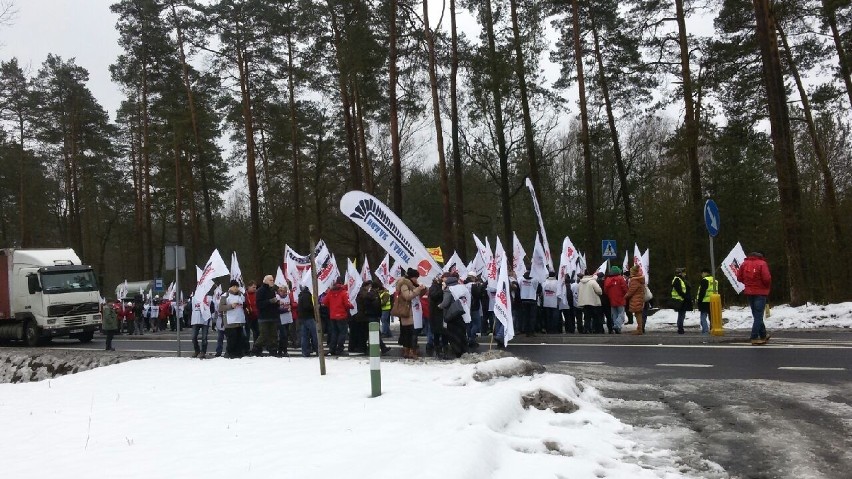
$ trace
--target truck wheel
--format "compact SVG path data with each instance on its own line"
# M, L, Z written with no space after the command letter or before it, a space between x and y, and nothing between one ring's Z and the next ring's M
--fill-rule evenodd
M28 320L24 326L24 341L27 346L31 347L35 347L39 344L40 336L40 332L37 323L33 320Z
M81 343L87 343L92 341L94 336L94 332L90 331L91 332L85 332L81 334L78 338Z

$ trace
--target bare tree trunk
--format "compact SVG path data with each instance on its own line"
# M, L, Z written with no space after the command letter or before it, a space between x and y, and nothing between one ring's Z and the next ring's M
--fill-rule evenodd
M196 198L196 190L192 162L189 153L186 153L187 175L187 179L188 189L187 194L189 201L191 231L192 251L192 255L188 256L194 265L201 247L200 242L200 223L197 211Z
M837 251L840 258L846 259L846 244L843 237L842 226L836 195L836 188L833 176L823 144L819 139L809 99L788 43L786 35L780 23L776 23L776 28L782 42L784 54L797 87L801 101L809 134L819 169L823 178L823 187L825 191L825 199L831 219L833 236L831 240L831 249ZM839 292L837 282L830 282L835 295Z
M148 111L148 92L147 63L143 62L142 71L142 122L143 128L142 132L143 138L142 148L143 166L144 199L145 209L145 225L146 245L147 249L146 256L147 260L144 275L147 278L152 278L154 269L153 254L152 215L150 187L151 187L150 162L150 121Z
M363 182L366 193L374 194L373 171L371 161L368 155L364 121L363 102L357 82L353 89L355 97L354 105L356 109L356 113L355 118L357 119L358 141L360 152L361 161L363 165Z
M293 45L291 32L288 30L287 37L288 59L288 94L291 132L292 172L292 182L293 208L296 213L294 216L294 247L302 251L301 213L301 177L300 164L298 147L298 133L295 96L295 84L294 79L295 69L293 65Z
M459 141L458 98L457 87L458 65L458 38L457 33L455 0L450 0L451 36L451 59L450 92L451 125L453 172L455 200L455 211L456 250L463 258L467 258L466 245L466 231L464 217L464 205L463 171Z
M697 250L697 241L703 237L702 230L703 207L700 166L698 158L698 145L699 127L693 99L693 87L690 69L689 48L685 21L684 0L675 0L681 65L681 74L685 112L685 118L684 122L686 137L687 153L690 175L690 198L689 217L694 219L689 222L690 226L687 230L691 232L692 238L687 242L688 248L687 258L689 262L693 261Z
M780 200L785 249L787 255L790 304L796 306L803 304L809 296L804 283L806 269L802 252L801 238L802 230L802 218L800 190L788 109L780 57L769 0L753 0L755 12L757 39L761 51L766 88L773 146Z
M518 77L522 108L526 148L528 157L529 169L529 176L535 191L537 201L541 204L541 192L534 133L531 117L526 80L526 72L518 22L517 5L517 0L510 0L510 5L514 42L516 73Z
M247 177L249 191L251 242L253 265L252 273L254 277L260 277L262 272L261 260L262 256L260 237L260 223L257 174L256 167L253 118L249 84L249 69L248 60L245 55L244 46L241 39L238 39L236 51L242 102L242 112L246 145Z
M455 250L455 239L453 233L450 203L449 184L445 157L443 133L440 110L436 64L436 54L433 33L429 25L428 8L428 0L423 0L423 13L424 31L429 53L429 74L432 98L433 115L436 131L436 139L438 154L438 161L443 220L442 225L442 232L443 246L449 250Z
M27 227L27 213L26 206L25 183L24 179L25 175L25 160L24 117L19 112L18 116L19 138L19 208L21 247L26 248L31 247L30 231Z
M329 11L332 22L332 28L334 36L334 43L338 68L338 84L341 98L346 134L346 143L349 160L352 190L360 190L362 187L362 182L359 163L355 146L355 136L353 122L351 112L351 101L347 85L348 72L345 67L342 50L342 38L333 7L330 1L328 3Z
M512 237L512 223L510 203L508 161L508 153L506 144L502 106L502 97L497 76L497 56L496 52L493 16L490 0L485 0L485 18L488 47L490 73L490 88L494 103L494 117L498 148L498 153L500 168L500 187L501 209L503 220L504 237L509 241ZM512 260L513 248L506 248L507 261L511 264Z
M592 20L592 31L594 40L595 54L598 65L599 80L601 85L601 91L604 98L605 106L616 165L620 186L621 197L625 214L625 219L627 227L631 240L635 241L637 237L633 221L632 208L630 198L629 186L626 169L622 155L618 133L613 112L608 83L605 72L605 68L601 52L599 34L593 17Z
M572 0L572 10L574 45L574 51L577 73L581 119L580 141L583 147L584 167L584 184L586 204L586 216L587 232L586 245L587 251L594 251L594 242L597 238L596 229L596 217L594 195L594 187L591 154L589 140L588 120L583 59L583 48L580 33L579 10L578 0Z
M837 23L835 6L830 4L835 3L828 0L822 0L823 11L827 22L831 30L838 58L841 75L845 84L847 94L852 105L852 75L850 75L850 68L849 64Z
M392 163L392 193L393 197L392 208L396 214L402 215L403 202L402 195L402 174L400 140L398 116L397 84L398 80L397 61L397 22L398 0L390 0L389 60L389 105Z
M135 240L133 243L137 246L136 263L136 274L139 278L144 276L144 239L143 216L143 189L141 147L141 103L137 103L137 114L130 129L131 141L131 157L133 176L135 206L134 210Z

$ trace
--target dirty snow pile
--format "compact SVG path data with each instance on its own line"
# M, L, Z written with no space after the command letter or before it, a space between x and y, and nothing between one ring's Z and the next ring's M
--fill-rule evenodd
M792 307L788 305L771 306L765 320L766 328L770 330L787 329L852 328L852 302L822 305L809 303L798 307ZM724 309L722 315L725 329L738 330L750 330L753 322L750 307L731 306ZM653 326L657 330L676 330L677 313L671 309L662 309L649 318L649 326ZM699 311L696 309L687 313L684 323L686 327L699 327Z
M684 477L696 472L685 469L672 451L653 446L645 435L639 442L634 430L602 409L603 399L595 389L578 385L572 376L537 372L518 359L507 357L474 364L396 362L382 365L383 395L370 399L369 363L364 359L346 358L328 361L326 377L320 376L317 359L248 358L239 361L160 358L133 361L39 382L22 384L0 384L0 451L14 461L3 461L4 477L25 478L101 476L148 479L153 477L212 478L254 477L297 478L311 477L484 479L489 478L657 478Z
M40 381L67 374L71 374L134 359L134 357L127 355L96 356L89 354L78 355L42 353L35 354L31 351L19 353L0 351L0 383Z

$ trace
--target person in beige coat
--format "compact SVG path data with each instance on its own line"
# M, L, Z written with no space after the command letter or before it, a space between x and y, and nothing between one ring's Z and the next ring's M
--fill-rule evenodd
M403 347L403 357L409 359L418 359L418 355L416 341L416 337L414 333L414 323L411 311L411 304L414 299L419 300L420 296L426 291L426 287L416 283L419 273L414 268L408 268L404 277L400 278L396 284L396 296L394 305L392 309L392 313L402 313L400 314L393 314L400 318L400 330L398 343Z
M637 322L637 327L633 334L638 335L644 334L644 322L643 313L645 301L645 278L642 274L638 266L633 266L630 270L630 278L628 284L628 290L625 296L625 300L630 311L635 315Z

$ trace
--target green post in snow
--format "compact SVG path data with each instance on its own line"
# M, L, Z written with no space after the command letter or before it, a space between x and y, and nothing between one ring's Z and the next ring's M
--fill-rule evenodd
M369 322L369 343L370 365L371 385L372 397L377 397L381 395L380 349L379 322Z

